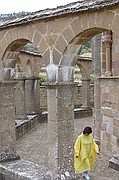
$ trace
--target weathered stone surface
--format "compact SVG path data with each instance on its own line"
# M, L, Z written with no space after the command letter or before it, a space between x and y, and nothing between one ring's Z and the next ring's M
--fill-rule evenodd
M81 99L83 98L82 95L82 85L78 85L78 86L74 88L74 104L76 108L77 108L81 107L82 103L83 100ZM47 91L45 86L40 86L40 108L46 110L47 110ZM93 106L94 100L94 85L90 85L90 102Z
M67 83L62 82L58 83L49 83L47 84L48 100L48 142L49 146L48 165L50 169L51 170L56 173L64 176L65 172L67 172L70 174L71 170L72 172L73 160L73 143L74 123L74 116L73 95L73 88L75 84L73 83ZM64 164L64 160L65 158L65 162Z
M118 171L119 171L119 155L117 158L115 155L115 157L109 160L109 167Z
M70 86L73 81L73 68L76 64L78 54L85 43L91 38L97 34L101 33L106 30L111 30L118 35L118 25L119 19L118 14L119 2L113 0L81 1L64 6L50 10L49 9L41 11L20 19L4 23L1 27L1 51L0 55L3 60L5 67L10 68L6 71L10 72L11 68L14 68L13 65L18 54L27 42L31 42L37 45L41 51L45 64L50 62L51 53L49 53L52 45L52 49L56 49L60 55L56 61L59 66L62 65L62 69L60 76L60 82L70 82L68 88L67 84L58 84L62 87L55 88L51 86L48 90L48 106L49 126L48 132L49 138L49 152L50 166L61 174L65 174L66 170L70 171L73 166L73 158L72 153L73 145L72 141L73 135L73 125L74 105L73 94L74 86ZM119 110L119 100L118 96L119 86L119 78L110 77L101 79L99 80L101 70L100 61L100 38L97 38L97 44L95 43L94 57L95 55L94 63L95 61L94 68L96 76L95 101L95 110L96 116L95 127L96 131L95 136L100 140L100 129L101 131L101 145L102 149L106 154L110 154L118 152L118 146L119 142L118 137L118 130L114 134L115 129L112 127L119 126L118 118ZM1 85L1 133L0 140L2 143L0 148L3 152L4 157L6 156L5 151L7 151L11 161L11 155L14 154L15 148L14 117L15 113L13 89L13 86L10 94L10 88L4 88ZM29 101L28 103L30 111L34 112L34 107L35 107L33 86L34 88L34 82L31 82L28 89L29 95ZM106 57L106 65L107 74L111 75L110 51L112 47L108 47ZM73 31L71 21L78 15L82 26L81 27L77 26L77 20L75 23L75 28L78 27L78 31ZM44 21L48 29L45 28L45 34L43 34L38 30L41 19ZM58 30L54 25L55 24L56 26L57 16L59 20L65 19L65 23L62 23L62 29ZM35 127L35 122L33 119L27 128ZM33 76L33 75L28 66L27 75ZM91 23L88 21L92 21L92 14L94 11L94 17L95 23ZM64 156L66 158L67 168L63 163ZM71 27L69 29L70 34L67 35L66 31L67 27ZM67 148L71 158L68 157L66 153ZM21 132L22 132L25 127L21 127ZM13 28L20 24L21 24L18 28ZM68 137L70 137L68 142L66 141ZM53 63L55 64L55 59L53 59ZM1 64L1 73L3 68ZM55 32L52 31L54 27ZM102 115L100 110L100 109L102 109ZM91 12L91 16L89 19L90 14ZM51 23L46 23L50 21ZM30 27L28 32L28 27ZM64 146L65 140L66 144ZM16 29L16 31L12 30Z
M29 161L21 160L17 160L12 162L0 164L0 180L53 180L57 179L55 175L46 168L44 168L44 167L37 164L33 163Z
M0 100L1 98L0 105L0 112L1 110L0 117L0 128L1 126L0 133L0 162L3 162L11 160L19 159L19 157L17 153L16 152L16 148L15 131L15 111L14 94L14 87L16 84L16 82L14 81L7 81L3 83L5 84L0 83Z

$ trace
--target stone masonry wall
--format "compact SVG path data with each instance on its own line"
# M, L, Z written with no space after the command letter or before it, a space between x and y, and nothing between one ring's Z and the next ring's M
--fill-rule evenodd
M101 147L102 151L110 156L114 156L113 155L118 153L119 151L119 78L113 77L112 78L108 79L110 78L101 79L100 81L101 91L101 111L102 115L101 132Z
M47 91L45 86L40 86L40 106L42 110L46 110L47 108ZM82 87L83 86L79 85L75 88L74 93L75 91L74 97L74 101L75 107L79 108L78 107L82 104ZM91 85L90 88L90 101L91 105L93 105L94 99L94 85Z

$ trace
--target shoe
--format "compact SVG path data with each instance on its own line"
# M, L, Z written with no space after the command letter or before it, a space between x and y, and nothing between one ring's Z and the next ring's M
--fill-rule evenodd
M85 180L90 180L90 178L88 174L86 174L85 178L87 179Z
M90 180L90 178L88 174L86 173L82 173L82 176L85 177L86 180Z

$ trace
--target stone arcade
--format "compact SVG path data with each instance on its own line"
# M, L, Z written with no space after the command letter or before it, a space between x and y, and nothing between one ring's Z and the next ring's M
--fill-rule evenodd
M46 65L48 81L47 85L48 113L48 125L49 161L49 170L54 173L59 175L59 179L64 178L73 178L73 145L74 141L73 137L74 129L74 110L73 91L76 85L73 81L74 68L77 63L81 48L92 38L94 38L94 63L95 85L94 97L95 113L95 137L100 143L101 151L111 156L118 154L119 150L119 99L118 95L119 91L119 38L119 0L98 0L94 1L90 0L79 1L65 6L61 6L55 9L46 9L19 19L3 22L0 27L0 95L1 99L0 104L0 109L1 115L0 122L1 126L0 133L0 159L1 163L10 160L19 159L16 151L15 142L15 111L14 88L17 82L14 79L14 75L13 71L18 60L18 56L25 45L29 42L31 42L36 45L40 52L41 56L36 67L40 70L44 63ZM24 84L26 80L30 89L34 84L35 80L37 80L37 74L33 74L31 79L27 76L30 72L30 69L24 69L23 76L18 76L19 84L23 90L22 98L24 98ZM89 76L84 75L85 86L88 87ZM29 109L38 103L34 101L32 105L28 103ZM25 115L25 109L21 109L24 117ZM27 62L28 67L31 65ZM20 179L17 175L16 179ZM30 98L31 93L28 97ZM21 164L23 163L20 159Z

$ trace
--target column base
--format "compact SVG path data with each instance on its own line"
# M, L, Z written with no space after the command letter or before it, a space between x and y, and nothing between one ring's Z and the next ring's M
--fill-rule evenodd
M20 157L16 152L14 149L15 148L9 147L4 147L1 149L0 158L0 162L5 162L9 161L18 160L20 159Z
M111 71L106 71L105 73L105 77L106 75L107 77L112 75Z

